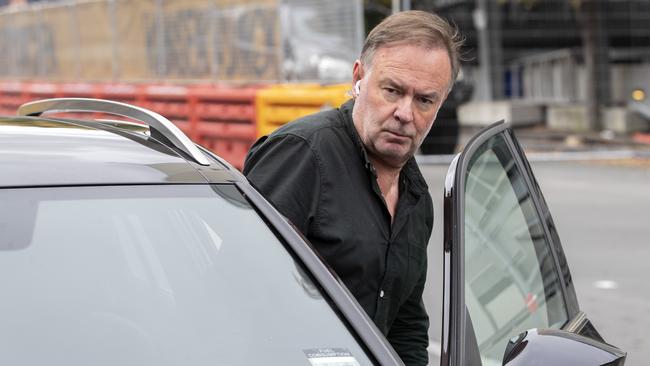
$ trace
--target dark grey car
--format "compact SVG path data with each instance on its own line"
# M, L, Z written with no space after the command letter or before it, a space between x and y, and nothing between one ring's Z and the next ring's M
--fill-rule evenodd
M190 142L172 123L154 112L116 102L84 99L58 99L31 103L20 108L18 116L0 119L0 363L16 365L61 364L82 365L398 365L402 362L342 284L285 219L255 191L238 171L216 156ZM544 358L548 364L592 365L624 361L624 354L604 342L579 310L564 257L532 175L507 125L500 124L482 133L454 163L448 177L446 217L444 315L441 365L531 364L540 351L557 350L557 360ZM87 112L117 115L137 121L48 118L40 115L54 112Z

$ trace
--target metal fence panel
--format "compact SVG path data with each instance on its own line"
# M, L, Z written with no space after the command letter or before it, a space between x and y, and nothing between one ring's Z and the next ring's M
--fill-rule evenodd
M333 0L329 1L305 0L96 0L92 1L64 1L48 5L37 4L21 10L6 9L0 12L0 79L43 79L59 81L193 81L238 82L328 80L348 80L351 75L351 65L359 54L363 38L363 14L361 0Z
M21 78L48 76L58 66L54 54L55 45L50 26L45 19L38 21L32 11L12 11L0 15L0 76L13 76Z
M155 38L156 29L156 14L157 4L156 0L114 0L109 10L109 15L113 24L111 47L113 64L111 78L115 80L126 81L155 80L157 73L155 59L158 55L153 51L158 47L156 43L150 44L149 38Z
M82 80L95 79L102 79L104 80L112 78L112 30L115 26L110 17L108 1L101 1L97 2L89 2L81 3L71 6L71 14L72 20L70 23L71 31L74 41L73 47L77 49L74 55L74 60L69 64L74 65L78 68L77 77Z
M283 0L281 13L284 54L283 55L283 72L286 80L330 80L337 81L350 80L352 73L352 65L355 59L359 56L364 38L363 9L361 0L333 0L326 2L315 0Z
M281 79L280 64L282 50L279 37L278 2L273 0L265 1L248 1L248 4L237 3L236 5L217 6L212 13L213 29L213 45L215 45L213 71L216 79L240 81L273 81Z

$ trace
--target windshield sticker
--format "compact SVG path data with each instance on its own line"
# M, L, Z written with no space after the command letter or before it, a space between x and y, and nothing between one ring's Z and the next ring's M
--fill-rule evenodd
M303 350L312 366L360 366L359 362L355 359L349 350L344 348L318 348L316 349L309 349Z

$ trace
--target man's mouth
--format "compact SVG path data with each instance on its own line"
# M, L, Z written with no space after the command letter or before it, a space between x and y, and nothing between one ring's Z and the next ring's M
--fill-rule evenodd
M388 133L390 137L401 139L411 139L411 136L400 133L400 132L388 130L384 130L384 132Z

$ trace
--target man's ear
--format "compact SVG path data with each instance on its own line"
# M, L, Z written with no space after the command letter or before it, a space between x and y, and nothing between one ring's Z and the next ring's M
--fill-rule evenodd
M363 65L359 59L358 59L354 62L353 69L353 73L352 84L354 85L363 78L364 74Z

